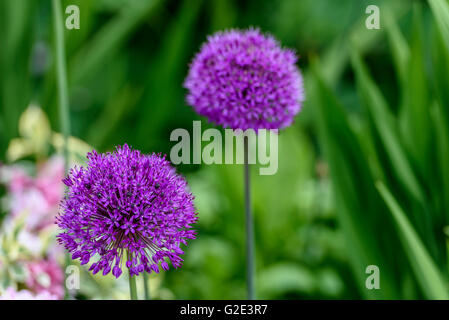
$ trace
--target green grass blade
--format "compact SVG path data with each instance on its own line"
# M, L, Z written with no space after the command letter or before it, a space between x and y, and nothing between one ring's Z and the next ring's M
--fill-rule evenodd
M402 82L406 79L406 70L409 57L410 53L410 50L408 45L399 28L391 11L386 11L385 15L387 36L388 36L388 42L391 49L394 64L396 69L399 76L399 80Z
M379 239L377 233L378 227L388 231L393 226L388 223L388 219L381 219L378 213L387 210L379 205L380 201L376 197L376 192L369 166L359 142L350 127L346 116L341 105L322 79L321 73L316 76L315 92L309 92L309 98L312 94L314 99L317 103L317 121L319 126L320 136L325 148L326 159L329 163L334 193L337 206L338 217L347 238L351 264L360 284L361 291L366 297L381 299L398 297L398 291L395 282L394 268L385 257L394 252L387 252L392 248L391 244L399 240L394 238L394 233L386 232L386 237ZM385 280L382 290L368 290L364 287L366 276L365 271L366 265L375 264L384 271ZM384 240L390 243L390 248L381 244Z
M436 21L444 40L447 49L449 50L449 3L445 0L428 0L430 6L435 17Z
M410 263L421 286L426 296L431 299L449 299L449 296L445 282L441 275L439 270L430 256L407 217L395 199L383 183L379 182L375 185L388 206L397 226L398 232L402 241L403 246L409 259Z
M439 194L443 204L443 208L449 208L449 178L449 168L447 164L449 163L449 107L449 80L447 75L449 74L449 51L446 47L440 31L437 25L434 25L431 51L432 55L432 74L430 78L432 79L432 87L436 95L436 100L431 111L431 116L434 124L433 128L438 148L436 148L438 163L435 170L436 174L440 177L441 183L441 188L438 193L434 193L435 195ZM449 212L447 209L443 211L445 215L449 219Z
M435 103L431 109L431 114L433 122L435 126L435 132L437 149L438 163L438 170L441 174L441 185L442 191L441 195L443 199L440 200L444 202L444 208L449 208L449 197L445 196L449 194L449 165L448 167L449 159L449 128L445 120L441 106L441 105ZM445 212L446 216L449 216L449 212Z
M363 62L356 50L352 50L351 61L356 74L357 84L362 100L374 124L376 130L380 138L391 161L391 163L403 185L412 195L422 203L424 202L423 192L408 160L398 136L397 129L397 122L389 108L379 89L370 77Z
M445 46L443 37L437 25L435 25L433 37L432 42L432 69L433 73L431 78L441 106L449 106L449 79L447 75L449 74L449 49ZM449 126L449 107L444 107L446 108L442 108L443 113L442 114L446 121Z
M426 74L422 28L421 23L422 17L420 7L416 5L413 11L413 17L412 36L410 58L407 63L406 74L403 84L403 103L401 107L400 118L403 139L406 148L413 157L414 163L416 163L422 175L428 174L430 162L429 158L431 154L430 145L430 140L431 126L429 114L429 95L427 83L428 75Z

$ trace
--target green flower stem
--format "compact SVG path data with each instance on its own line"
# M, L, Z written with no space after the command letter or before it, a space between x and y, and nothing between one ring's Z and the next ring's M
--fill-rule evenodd
M52 0L53 24L55 37L56 61L56 71L58 95L59 100L58 104L60 124L64 140L63 146L64 168L66 174L68 171L69 162L68 149L68 140L70 133L70 117L69 112L68 91L66 70L64 36L64 30L61 5L60 0ZM69 255L67 253L64 264L69 265L71 260ZM66 299L70 298L70 294L66 286L65 288L65 297Z
M129 278L130 296L130 300L138 300L137 296L136 281L136 276L131 276L129 273Z
M68 148L68 141L70 133L70 123L69 104L68 91L66 67L65 54L64 33L64 29L61 5L60 0L52 0L54 21L54 29L56 44L56 61L57 81L58 95L59 101L58 105L59 109L59 117L61 129L64 139L63 150L65 169L67 173L68 170L69 159Z
M249 155L248 137L244 136L244 175L245 187L244 185L245 193L245 208L246 230L246 270L247 292L247 300L254 300L255 298L254 294L255 290L254 279L254 240L253 221L251 205L250 184L250 180Z
M138 276L131 276L130 271L128 275L129 279L130 296L130 300L138 300L136 285L136 277ZM128 252L128 260L131 260L131 257L129 251Z
M144 290L144 294L145 300L150 300L149 284L149 280L148 278L149 276L146 271L145 273L144 271L143 276Z

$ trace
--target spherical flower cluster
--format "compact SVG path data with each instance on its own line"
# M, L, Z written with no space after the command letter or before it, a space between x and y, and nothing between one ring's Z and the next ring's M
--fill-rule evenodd
M176 268L182 266L180 243L187 245L187 239L194 239L196 234L191 225L197 221L192 195L184 178L176 173L174 169L165 158L157 154L145 155L125 145L112 153L100 154L94 151L87 155L87 167L74 167L63 181L69 188L61 206L61 211L57 218L57 225L65 231L58 235L58 241L70 251L73 259L79 258L82 264L87 264L96 253L100 260L93 262L90 268L94 274L102 270L103 276L111 272L116 278L121 275L124 261L132 276L144 272L159 272L160 267L166 271L169 267L167 260Z
M280 129L290 125L301 108L301 104L304 99L302 76L295 64L297 59L293 51L281 48L277 41L271 36L262 34L257 28L243 31L235 30L224 32L219 32L209 37L191 64L189 73L183 85L188 89L187 102L194 107L197 113L206 117L212 122L233 129Z

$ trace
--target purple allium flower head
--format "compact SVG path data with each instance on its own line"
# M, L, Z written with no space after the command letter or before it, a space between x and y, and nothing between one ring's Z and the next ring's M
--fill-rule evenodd
M63 181L69 187L61 206L56 222L63 232L58 235L58 240L72 255L72 259L80 258L81 264L87 264L94 255L100 258L89 267L94 274L102 270L103 276L111 272L116 277L120 276L124 263L132 275L138 275L142 271L159 273L159 267L168 270L168 259L175 268L182 266L180 243L187 245L187 239L194 239L196 234L191 225L197 221L192 195L183 177L177 174L166 158L156 154L145 155L125 145L121 148L119 145L113 153L100 154L95 151L87 154L87 167L74 167Z
M235 30L220 32L210 36L190 65L190 71L183 85L188 89L187 102L201 115L207 117L209 121L233 129L280 129L290 125L294 117L300 110L304 97L302 76L296 65L297 58L292 50L282 48L272 36L263 34L257 29L242 30Z

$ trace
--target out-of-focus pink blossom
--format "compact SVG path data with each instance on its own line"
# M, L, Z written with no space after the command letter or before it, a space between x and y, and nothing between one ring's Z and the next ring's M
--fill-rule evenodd
M6 180L2 182L8 183L8 189L10 193L20 193L28 187L32 187L32 179L23 168L17 165L11 166L2 166L2 180Z
M63 196L64 188L61 182L64 176L64 170L63 159L58 156L54 156L46 162L39 165L35 177L28 175L24 168L18 165L4 166L0 167L1 182L7 186L8 190L7 202L9 211L12 218L24 213L28 214L26 221L26 228L32 231L38 231L49 226L53 225L54 218L58 210L59 202Z
M38 234L32 233L27 230L23 229L21 231L20 229L17 239L19 244L28 250L33 256L37 256L43 253L43 249L44 244L40 238Z
M52 157L38 169L38 174L36 179L35 184L38 190L40 190L42 194L45 198L49 206L53 208L58 206L59 203L63 194L64 188L61 182L64 176L64 163L62 157Z
M23 289L19 291L17 291L12 287L8 287L3 294L0 294L0 300L56 300L59 298L49 292L43 291L37 294L35 294L28 290Z
M26 263L29 274L25 282L28 288L35 293L39 294L47 292L49 293L58 299L62 299L64 294L64 286L63 288L64 276L63 271L60 266L56 261L52 260L39 260Z

